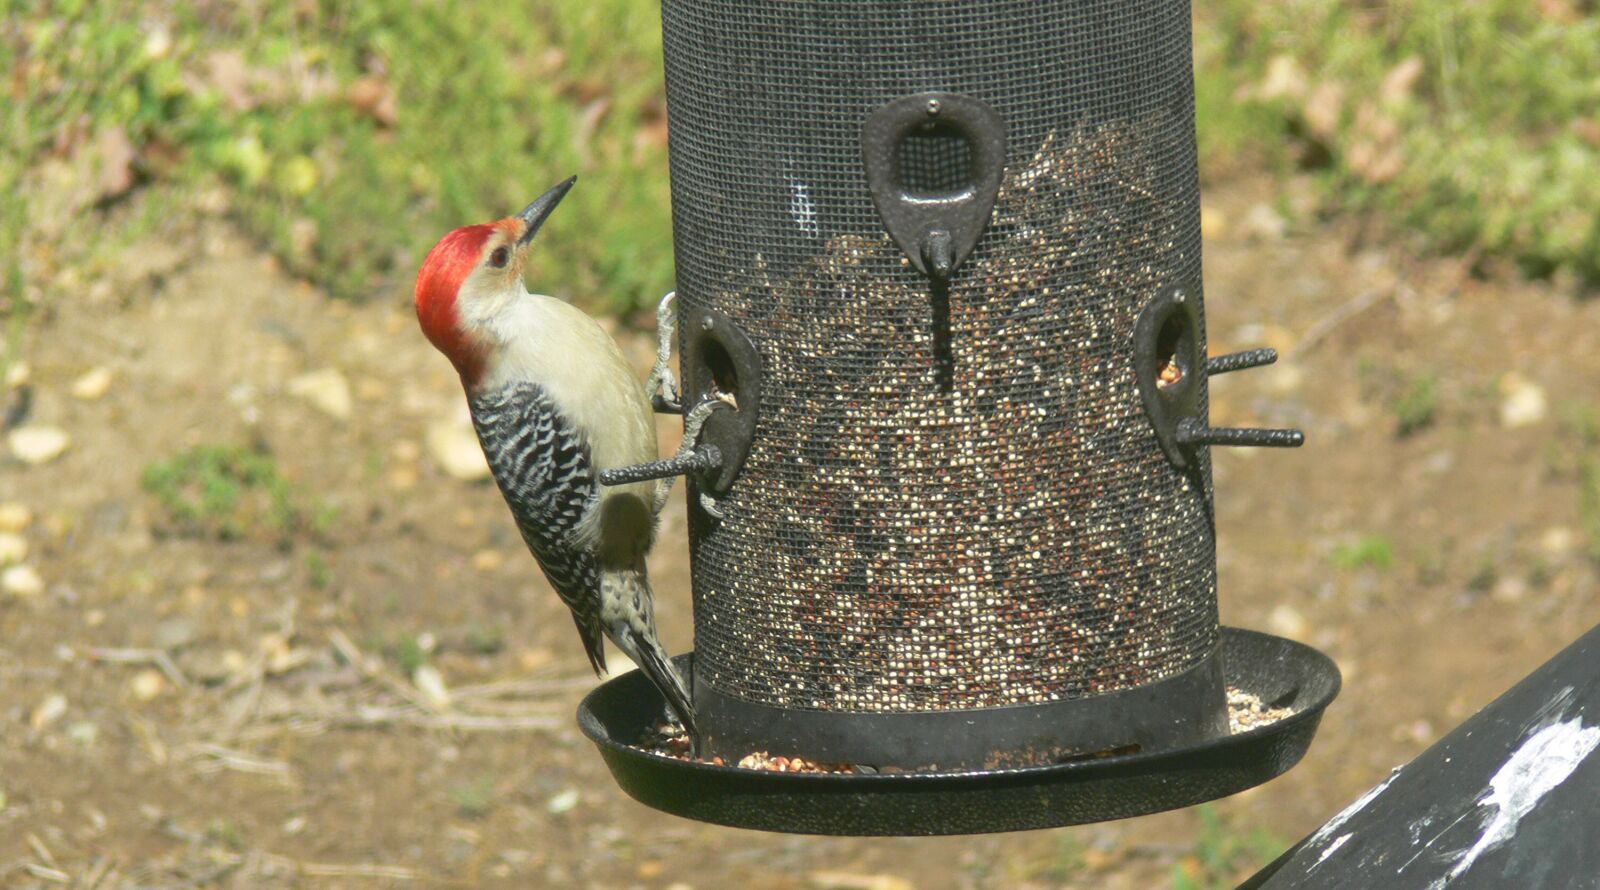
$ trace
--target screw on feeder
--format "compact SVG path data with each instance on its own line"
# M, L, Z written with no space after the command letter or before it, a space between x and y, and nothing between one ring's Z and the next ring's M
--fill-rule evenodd
M949 231L945 229L933 229L925 235L922 246L923 259L928 271L929 276L939 282L948 280L954 264L952 239Z

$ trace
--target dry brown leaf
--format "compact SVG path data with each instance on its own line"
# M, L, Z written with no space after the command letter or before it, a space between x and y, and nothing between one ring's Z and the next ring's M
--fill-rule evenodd
M551 47L539 55L537 62L536 69L540 75L547 78L554 75L564 68L567 60L567 53L559 47Z
M1303 69L1293 57L1284 54L1276 56L1269 61L1263 80L1257 91L1258 98L1267 100L1281 98L1300 99L1306 95L1309 89L1308 77Z
M1313 135L1325 142L1331 142L1336 132L1343 111L1346 92L1343 83L1336 81L1325 81L1317 86L1306 100L1303 111L1308 128Z
M1600 118L1590 118L1588 119L1580 119L1573 121L1572 126L1573 132L1581 139L1592 147L1600 148Z
M1412 97L1416 84L1425 69L1420 57L1412 56L1399 63L1385 75L1378 92L1379 102L1386 107L1396 107L1406 104Z
M96 146L98 161L97 187L100 200L119 197L131 190L136 180L134 164L138 156L137 150L123 127L107 127L99 133Z
M1582 19L1583 14L1577 6L1570 0L1536 0L1536 6L1540 14L1553 21L1562 24L1573 24Z
M384 78L373 74L359 79L350 86L346 95L349 102L359 111L386 127L395 125L398 118L398 102L393 86Z
M588 147L595 132L602 123L612 104L610 99L602 96L591 101L584 106L580 114L578 125L573 138L574 147L579 157L587 161L589 156Z
M251 110L257 103L250 90L251 72L242 53L236 50L219 50L207 54L202 63L203 73L197 86L204 90L215 91L231 111L240 112Z

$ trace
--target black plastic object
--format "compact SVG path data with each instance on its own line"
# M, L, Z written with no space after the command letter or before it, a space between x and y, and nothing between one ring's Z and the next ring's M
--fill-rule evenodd
M1595 843L1600 819L1600 630L1597 626L1413 760L1391 774L1241 887L1274 890L1324 888L1485 890L1600 887L1600 844Z
M748 751L764 749L823 762L846 760L869 766L923 764L932 769L989 769L1059 761L1114 750L1143 747L1168 748L1227 733L1221 654L1214 653L1177 675L1145 685L1091 697L1041 704L986 709L860 714L798 711L745 701L710 689L697 689L696 706L700 722L709 728L701 742L711 751Z
M931 92L897 98L868 116L861 137L868 187L886 229L917 269L939 282L946 281L974 249L990 218L1001 182L1005 159L1004 122L992 107L973 97L951 93ZM937 172L919 172L934 166Z
M827 835L937 835L1039 829L1128 817L1196 804L1261 784L1290 769L1307 751L1322 714L1341 686L1338 668L1326 657L1305 645L1255 632L1223 627L1220 637L1221 666L1228 685L1259 696L1268 705L1294 708L1292 715L1270 724L1185 745L1015 769L827 774L780 773L685 761L651 753L634 745L664 716L664 700L637 670L610 680L584 698L578 713L581 729L596 744L622 790L644 804L688 818L742 828ZM681 656L680 669L689 668L691 656Z
M702 308L687 312L680 323L688 344L683 361L686 389L683 397L685 405L696 405L709 399L717 399L726 407L714 410L701 429L699 441L716 449L718 461L695 478L703 490L720 496L728 490L744 465L760 415L762 398L762 373L760 356L746 335L735 322L720 312Z

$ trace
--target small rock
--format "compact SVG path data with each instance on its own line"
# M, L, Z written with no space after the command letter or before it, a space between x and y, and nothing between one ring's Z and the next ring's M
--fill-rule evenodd
M29 549L27 540L19 534L0 532L0 567L23 562L27 557Z
M907 880L898 876L879 874L862 874L834 871L817 871L810 874L810 884L819 890L913 890L913 885Z
M471 561L473 568L482 572L492 572L502 567L505 561L504 555L501 551L493 549L482 549L473 554ZM0 561L3 561L3 556L0 556Z
M475 433L469 426L451 421L440 421L430 425L426 432L426 445L430 454L442 470L451 477L464 480L478 480L488 478L490 471Z
M1303 615L1293 607L1287 604L1279 604L1270 614L1267 621L1269 629L1274 633L1297 640L1304 639L1309 630L1309 623Z
M1272 393L1278 395L1289 395L1299 390L1305 378L1305 372L1297 362L1280 360L1278 364L1269 371L1263 375L1263 382Z
M177 617L159 622L152 633L152 643L157 648L165 650L177 649L187 645L194 640L197 634L197 623L187 618Z
M1557 526L1546 529L1539 538L1539 548L1547 555L1560 558L1569 554L1577 547L1577 537L1574 531L1570 528L1562 526Z
M345 420L351 416L353 403L350 387L344 375L336 369L326 368L300 375L290 380L287 385L289 393L303 399L322 412L336 419Z
M79 744L85 746L93 745L97 741L99 730L98 725L91 721L79 721L67 727L67 734L70 739Z
M1500 408L1500 423L1507 428L1520 428L1536 424L1544 420L1548 413L1547 399L1542 387L1512 371L1501 380L1499 388L1504 399Z
M416 669L413 674L413 682L430 704L441 710L448 709L451 703L451 697L448 689L438 669L430 664L424 664Z
M44 581L35 569L28 565L16 565L7 568L0 572L0 590L14 597L23 598L35 597L43 593L45 588Z
M415 466L403 465L392 468L387 476L390 487L397 491L408 491L415 487L419 480L419 475Z
M550 798L546 807L547 811L552 814L559 815L570 811L576 807L580 800L580 792L576 789L567 789Z
M68 706L66 698L59 694L51 694L32 710L29 717L29 725L35 731L41 731L49 726L65 714Z
M1284 98L1299 99L1305 96L1309 90L1309 76L1294 57L1287 54L1280 54L1269 60L1263 79L1258 89L1258 97L1265 100Z
M1442 475L1451 471L1456 463L1456 457L1453 451L1447 450L1441 450L1428 455L1419 462L1418 467L1424 473L1430 475Z
M0 532L16 534L23 532L31 525L33 518L31 510L23 504L12 502L0 504Z
M48 426L24 426L13 430L7 439L13 456L26 464L39 465L54 460L67 450L71 443L69 435L60 428Z
M1523 578L1513 575L1509 575L1498 580L1491 591L1491 597L1498 602L1510 604L1520 602L1525 599L1528 591L1528 584Z
M130 689L136 700L143 702L149 702L161 695L165 688L166 680L160 671L152 668L143 670L134 676L130 682Z
M1264 203L1257 203L1250 208L1241 223L1245 233L1252 238L1267 241L1281 240L1287 233L1288 225L1284 217L1269 205Z
M103 366L92 369L81 376L71 385L70 392L73 397L81 400L90 401L101 399L108 392L113 379L113 375L109 368Z

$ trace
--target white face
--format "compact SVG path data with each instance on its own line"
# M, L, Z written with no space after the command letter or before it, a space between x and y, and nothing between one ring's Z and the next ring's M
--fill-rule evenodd
M502 222L484 245L481 260L458 290L456 305L460 325L468 331L493 342L503 342L498 324L515 304L527 295L522 282L522 273L528 244L517 245L516 241L522 231L520 221L513 219Z

